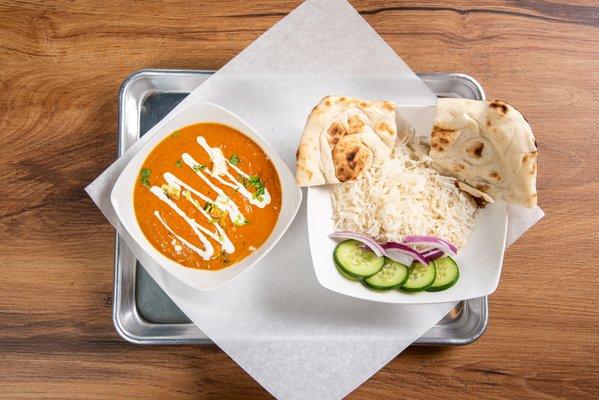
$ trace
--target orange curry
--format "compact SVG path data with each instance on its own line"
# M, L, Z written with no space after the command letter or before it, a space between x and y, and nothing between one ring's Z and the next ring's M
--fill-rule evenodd
M215 123L200 123L182 128L174 132L157 145L148 156L141 168L134 192L134 206L138 223L147 238L162 254L180 264L192 268L216 270L230 266L244 258L264 243L274 228L280 211L281 201L281 188L279 179L273 164L261 148L249 138L233 128Z

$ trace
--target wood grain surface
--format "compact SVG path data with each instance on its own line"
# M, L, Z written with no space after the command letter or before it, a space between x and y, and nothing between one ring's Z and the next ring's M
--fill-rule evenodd
M269 394L215 346L146 347L125 343L112 328L111 313L114 231L82 189L113 161L116 153L117 93L123 78L141 68L218 69L296 6L298 1L235 1L136 2L128 1L0 1L0 336L0 398L136 398L211 399L270 398ZM416 2L352 1L353 5L416 72L465 72L480 80L489 97L508 100L527 116L539 141L539 201L548 216L507 251L500 287L490 300L491 321L485 335L473 345L457 348L410 348L348 397L355 399L406 398L489 398L584 399L599 398L599 260L599 211L599 3L591 1L560 2L523 0L499 2L445 1Z

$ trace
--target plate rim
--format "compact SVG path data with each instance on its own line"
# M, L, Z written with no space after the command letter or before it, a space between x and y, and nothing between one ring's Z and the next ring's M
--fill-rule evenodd
M410 293L406 293L406 299L417 300L415 301L402 301L402 298L390 298L386 296L381 296L378 299L361 296L357 290L357 294L349 293L342 291L330 286L321 280L322 275L318 272L315 260L317 257L314 250L314 240L312 232L313 230L310 216L311 210L315 207L310 205L314 200L316 190L319 190L324 187L330 189L331 185L323 185L319 186L311 186L307 188L306 218L308 227L308 236L312 265L314 272L319 283L322 287L338 294L362 300L388 304L414 305L447 303L467 300L481 297L485 297L495 292L499 284L505 255L508 222L509 224L507 203L500 201L495 202L494 207L501 206L503 216L501 220L503 226L501 234L501 250L499 258L499 267L497 275L493 283L483 292L467 297L459 297L453 298L448 296L442 299L418 301L418 298L410 297ZM332 267L335 267L332 255L330 261ZM359 282L354 283L361 286ZM418 295L423 293L415 293Z

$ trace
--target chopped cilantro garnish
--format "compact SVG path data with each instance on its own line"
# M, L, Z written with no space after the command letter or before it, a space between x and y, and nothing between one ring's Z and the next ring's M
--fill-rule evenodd
M258 199L260 201L262 200L262 196L263 196L265 192L265 188L266 187L262 186L258 188L254 194L254 197Z
M147 168L142 168L140 172L140 181L142 185L148 188L150 188L150 181L149 179L151 175L151 171Z
M248 181L249 183L250 184L256 188L258 188L263 185L259 177L257 176L251 175L253 176L250 176Z
M239 164L240 160L240 158L235 154L233 154L230 158L229 160L230 162L233 166L237 166Z
M198 172L206 168L207 167L203 164L199 163L193 166L194 171Z
M250 176L248 182L251 186L252 186L257 189L254 193L254 198L259 199L257 200L262 201L262 197L265 193L265 189L264 185L261 180L258 176Z
M248 179L241 175L239 175L238 178L241 183L244 187L247 187L249 181L248 180Z
M179 168L181 168L183 164L181 160L177 160L175 163L175 166Z
M178 137L180 135L180 131L179 130L175 130L172 135L174 137Z
M211 210L213 205L211 204L213 203L207 202L205 206L204 205L204 210L209 213L210 213Z
M253 195L257 200L262 201L262 197L265 193L265 187L259 176L252 175L247 178L239 174L238 178L242 185L247 188L249 186L254 187L256 190Z

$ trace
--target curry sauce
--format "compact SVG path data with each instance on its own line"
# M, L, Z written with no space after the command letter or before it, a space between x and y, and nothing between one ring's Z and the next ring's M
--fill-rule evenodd
M174 132L157 145L148 156L141 168L134 192L134 206L138 222L145 235L154 247L171 260L190 268L217 270L233 265L254 251L266 241L275 226L281 208L281 188L279 178L272 162L261 148L248 137L233 128L215 123L200 123L182 128Z

